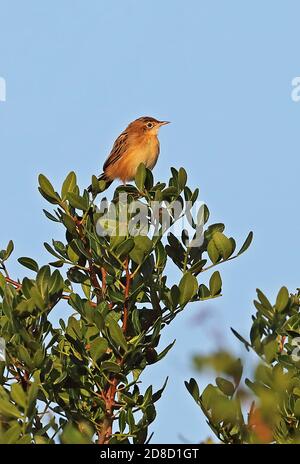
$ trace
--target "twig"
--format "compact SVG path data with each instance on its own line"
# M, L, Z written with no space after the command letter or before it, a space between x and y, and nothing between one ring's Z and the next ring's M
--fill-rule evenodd
M107 284L106 283L106 271L104 267L101 267L102 284L102 294L103 298L104 298L106 291Z
M17 288L15 289L20 289L22 288L22 284L21 283L14 280L9 277L5 277L6 282L10 283L11 284Z

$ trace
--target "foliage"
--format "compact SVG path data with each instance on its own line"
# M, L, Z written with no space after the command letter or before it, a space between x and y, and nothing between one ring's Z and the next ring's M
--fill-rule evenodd
M157 392L151 387L141 389L140 375L149 366L162 360L174 344L158 349L162 330L190 303L220 297L222 282L218 270L212 274L207 285L202 282L204 272L241 254L250 244L252 237L251 232L239 252L235 254L235 241L224 234L224 225L220 223L207 226L209 211L204 204L193 217L192 207L196 204L199 190L191 191L186 184L187 178L185 171L172 169L172 176L168 185L161 183L154 184L152 173L141 164L138 170L134 185L118 186L110 204L103 195L96 207L96 198L106 190L106 183L93 177L91 198L86 190L80 192L74 171L67 176L59 194L45 176L39 175L39 190L42 196L56 208L54 212L44 211L47 218L65 229L65 241L52 240L51 244L45 243L46 250L52 255L52 263L41 266L30 257L22 257L17 261L31 273L20 281L11 278L6 263L13 250L12 241L0 254L0 335L6 342L6 362L0 362L0 443L53 443L59 441L66 443L144 443L149 439L148 428L156 416L155 404L160 398L166 386L166 380ZM135 202L146 208L147 223L154 226L145 233L130 234L128 229L123 227L124 218L132 224L137 222L137 212L124 207ZM168 228L183 218L188 218L193 238L183 229L178 239ZM55 308L64 304L73 312L68 318L60 319L58 328L52 321ZM165 266L171 261L180 271L179 283L168 283ZM160 203L157 220L152 222L153 200ZM192 239L203 230L202 241L192 247ZM179 204L183 207L180 215L174 206ZM110 214L114 207L117 212L116 219ZM167 228L164 221L166 216L171 221ZM127 196L125 205L121 193ZM100 235L98 230L111 233Z
M208 356L196 356L194 360L196 368L201 369L209 367L223 375L216 378L216 385L209 384L200 395L197 382L193 379L185 383L187 388L206 416L207 422L218 439L225 443L300 443L300 291L290 295L286 287L282 287L278 293L275 303L272 305L268 299L261 291L257 289L257 298L254 302L257 313L253 316L249 342L232 329L233 333L245 346L246 350L253 350L259 357L259 362L254 375L254 380L245 379L247 391L240 385L243 369L241 360L226 352L221 352ZM247 416L244 410L248 410Z

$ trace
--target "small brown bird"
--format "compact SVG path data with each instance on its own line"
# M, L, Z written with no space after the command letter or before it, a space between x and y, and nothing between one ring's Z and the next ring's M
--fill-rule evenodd
M103 172L98 178L98 180L103 180L110 183L114 180L118 178L125 184L126 182L134 179L138 167L140 163L144 163L146 167L152 170L157 162L160 150L160 146L158 138L158 132L161 126L169 124L169 121L159 121L152 117L145 116L137 119L129 124L127 128L117 138L109 155L103 166ZM92 191L92 185L88 190Z

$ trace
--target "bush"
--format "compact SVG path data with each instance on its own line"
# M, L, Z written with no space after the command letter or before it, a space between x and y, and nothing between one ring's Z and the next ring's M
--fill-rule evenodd
M141 165L136 176L135 186L118 186L110 203L102 195L99 207L95 206L96 199L106 188L105 182L92 178L92 196L85 190L80 193L74 171L67 175L59 195L45 176L39 175L39 190L45 199L56 208L54 212L43 211L47 218L65 228L65 242L53 240L51 244L45 243L46 250L52 255L52 263L41 266L30 257L19 257L19 263L32 272L20 281L10 276L6 262L14 249L12 241L0 255L0 334L6 346L6 361L0 362L0 443L52 443L60 441L64 443L144 443L149 440L148 427L156 417L155 404L160 398L166 386L165 379L160 390L154 392L151 385L141 389L140 374L151 365L161 361L173 346L159 347L162 330L190 303L220 297L222 282L218 271L213 272L206 286L203 282L203 273L239 255L247 249L252 239L251 232L238 253L235 252L235 241L224 234L224 225L219 223L208 226L209 210L203 204L194 216L192 209L196 205L198 190L192 191L186 186L187 177L184 169L173 170L169 184L154 183L151 172ZM65 303L73 312L68 319L60 319L58 328L52 323L52 314L58 304ZM178 268L181 276L178 282L168 282L165 268L170 260ZM169 229L184 218L188 221L192 234L183 229L176 235ZM141 219L139 209L145 213Z
M247 351L253 350L259 358L259 362L255 371L254 380L246 379L247 392L240 384L242 376L243 367L240 359L235 359L233 355L227 352L219 352L209 356L196 356L193 361L198 370L211 367L224 377L217 377L215 385L209 384L200 395L196 380L192 379L185 385L206 416L207 422L218 439L224 443L272 443L285 444L300 443L300 291L290 295L286 287L282 287L278 293L275 304L271 304L267 297L257 289L257 298L254 302L257 313L253 316L249 342L232 329L233 333L244 345Z

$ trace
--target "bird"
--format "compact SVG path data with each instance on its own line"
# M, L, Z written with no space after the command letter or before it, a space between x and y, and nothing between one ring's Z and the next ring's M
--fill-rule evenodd
M103 166L103 173L98 177L98 181L103 180L109 185L116 179L120 179L125 185L128 181L132 181L135 177L138 167L142 162L148 169L152 170L156 164L160 151L160 144L158 138L158 132L161 126L169 124L169 121L161 121L149 116L143 116L131 122L123 132L118 137L114 143L110 153ZM92 185L90 185L87 191L92 192Z

